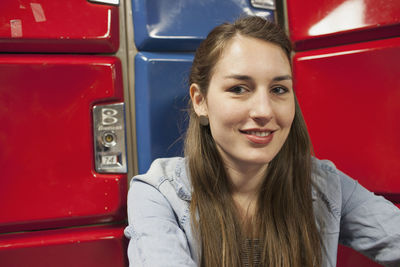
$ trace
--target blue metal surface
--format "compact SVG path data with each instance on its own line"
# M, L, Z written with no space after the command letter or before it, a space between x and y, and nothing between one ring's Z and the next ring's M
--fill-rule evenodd
M189 87L187 82L191 64L193 59L193 54L189 53L162 53L140 52L135 56L135 99L137 146L138 163L139 173L146 172L153 160L162 157L178 156L183 154L183 134L186 129L187 121L185 121L187 104L189 99Z
M227 21L233 21L241 15L258 15L273 20L274 16L273 11L269 10L254 8L250 5L250 1L244 0L173 0L132 0L133 20L134 25L135 43L138 50L145 51L194 51L210 30L217 25Z

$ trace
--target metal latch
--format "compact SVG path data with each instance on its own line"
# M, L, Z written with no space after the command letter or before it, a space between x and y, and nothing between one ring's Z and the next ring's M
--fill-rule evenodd
M98 173L127 173L126 145L125 122L125 114L124 103L115 103L117 104L99 105L93 107L94 144L95 160L95 168Z
M120 1L118 0L88 0L91 2L106 4L117 5L119 5Z
M251 0L251 5L256 8L260 8L265 9L275 10L276 6L275 5L275 0Z

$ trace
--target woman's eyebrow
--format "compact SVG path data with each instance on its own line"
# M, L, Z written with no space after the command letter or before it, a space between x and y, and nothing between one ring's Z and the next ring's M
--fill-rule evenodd
M224 77L226 78L240 80L249 81L253 80L250 76L246 75L232 74L233 75L228 75Z
M282 76L278 76L273 78L273 81L279 81L288 80L292 80L292 77L289 75L284 75Z
M253 79L253 78L247 75L233 74L225 76L225 78L232 79L247 81L252 81ZM288 80L292 80L292 79L291 75L283 75L281 76L277 76L272 79L272 81L276 82L279 81Z

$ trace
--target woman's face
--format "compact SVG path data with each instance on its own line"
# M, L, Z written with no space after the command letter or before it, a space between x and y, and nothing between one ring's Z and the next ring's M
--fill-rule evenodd
M270 162L278 153L288 136L295 112L295 106L290 64L282 48L274 44L254 38L237 35L231 40L225 48L219 60L215 66L206 97L204 98L199 91L197 85L191 85L191 95L197 115L208 115L211 132L223 160L228 166L241 168L256 164L262 166Z

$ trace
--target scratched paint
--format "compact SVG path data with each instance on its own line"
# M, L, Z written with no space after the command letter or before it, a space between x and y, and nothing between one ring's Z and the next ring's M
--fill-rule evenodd
M23 36L22 27L22 21L19 19L12 19L14 20L10 20L10 24L11 36L13 38L19 38Z
M33 13L34 18L36 22L42 22L46 21L46 19L44 11L41 4L39 3L30 3L31 9Z

